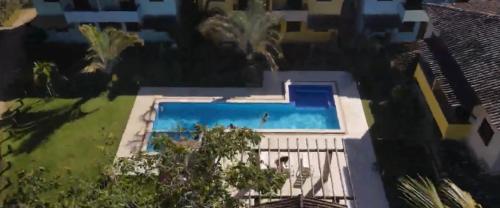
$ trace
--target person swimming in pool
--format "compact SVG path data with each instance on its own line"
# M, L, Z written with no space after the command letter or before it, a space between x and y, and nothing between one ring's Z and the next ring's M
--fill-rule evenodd
M265 112L261 118L261 121L259 127L260 129L263 125L263 124L267 122L269 118L269 113Z
M267 112L265 112L261 119L261 122L264 123L268 121L269 115Z

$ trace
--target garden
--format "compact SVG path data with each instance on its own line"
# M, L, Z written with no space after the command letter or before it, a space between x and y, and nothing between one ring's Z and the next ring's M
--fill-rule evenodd
M207 143L207 151L200 147L195 150L167 142L163 145L172 148L175 152L166 152L160 156L175 158L161 161L174 162L181 155L201 154L200 159L192 162L200 164L193 170L185 170L193 175L195 170L200 173L187 184L181 181L174 188L150 179L152 175L130 178L116 176L112 170L124 168L127 162L113 160L139 86L237 86L258 85L260 72L257 66L267 63L262 53L267 53L265 49L257 51L239 49L232 45L218 45L217 40L207 41L194 27L188 30L196 39L183 44L146 43L135 34L108 28L100 30L90 25L84 25L79 28L89 44L67 44L40 42L39 29L30 28L24 45L27 59L17 77L8 87L7 96L11 98L8 111L2 115L0 126L1 145L0 154L1 177L0 184L0 199L6 206L50 206L56 203L68 206L108 206L122 199L113 197L137 195L123 204L180 203L175 199L186 200L179 193L190 186L202 190L209 190L194 196L186 203L223 204L236 203L230 199L223 181L243 189L252 188L266 194L273 192L283 183L283 177L273 171L262 171L254 160L238 164L230 170L235 172L223 179L219 159L231 158L242 151L248 151L249 145L261 139L250 130L236 129L223 138L219 129L204 129L206 141L214 130L214 143L226 142L214 156L208 155L216 145ZM266 16L255 15L251 17L265 23L264 34L273 25L267 21ZM170 194L169 201L155 201L159 193ZM208 163L214 163L212 174L204 174ZM167 169L177 164L169 164L159 171L169 174L174 170ZM235 143L231 142L235 135L243 141ZM207 31L214 27L207 23L205 27ZM194 51L187 44L196 45ZM179 191L169 193L160 190ZM153 189L143 189L148 185ZM182 176L171 176L176 179Z
M143 86L259 86L263 69L276 69L279 65L281 70L349 69L358 82L373 139L378 162L375 166L381 173L391 207L406 207L408 202L402 199L401 180L405 176L429 178L435 182L446 176L471 193L483 205L498 205L498 197L491 196L498 191L488 185L468 162L453 167L447 161L459 160L467 161L468 156L460 153L461 147L441 143L428 110L419 93L412 76L414 65L415 45L392 45L383 40L355 37L342 39L342 44L330 43L322 45L286 44L281 52L277 34L268 31L273 25L266 15L249 13L247 24L261 24L265 27L263 39L248 41L253 31L234 34L216 27L221 24L234 24L229 16L219 16L198 26L202 21L213 15L196 9L187 3L181 5L180 24L170 31L177 43L144 43L137 35L113 29L98 30L88 25L79 28L90 44L62 44L39 42L36 38L27 40L24 46L28 57L18 77L8 89L10 109L0 122L0 200L15 205L45 206L55 201L68 206L108 206L120 201L123 206L138 207L150 204L169 207L188 204L195 206L213 205L224 206L238 206L227 194L227 183L242 189L254 188L266 194L272 194L283 180L283 176L273 171L260 171L257 161L235 165L230 172L223 173L219 160L233 157L259 141L259 136L247 129L236 129L226 133L220 128L208 129L199 126L198 133L204 132L208 141L195 148L172 143L167 138L158 138L157 144L165 150L160 156L162 160L160 180L155 180L143 173L133 172L144 177L139 180L117 176L110 169L138 89ZM98 45L101 40L112 36L124 42ZM120 163L125 172L131 172L129 165ZM151 158L139 157L137 161L150 162ZM39 32L33 28L30 34ZM465 175L453 175L461 171ZM194 194L190 190L200 191Z

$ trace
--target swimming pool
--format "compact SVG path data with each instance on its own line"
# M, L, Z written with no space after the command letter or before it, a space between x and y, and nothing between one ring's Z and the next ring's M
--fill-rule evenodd
M219 126L233 126L250 128L263 131L282 130L336 130L340 129L340 125L334 100L332 87L328 85L288 85L289 99L289 103L239 103L217 102L206 103L194 102L163 102L158 104L157 115L153 125L153 132L176 132L180 127L187 130L191 130L197 124L201 124L210 127Z

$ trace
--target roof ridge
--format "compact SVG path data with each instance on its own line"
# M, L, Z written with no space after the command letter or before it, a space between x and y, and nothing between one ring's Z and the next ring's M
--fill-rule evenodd
M467 9L456 7L453 5L460 4L464 4L462 3L433 3L427 2L429 3L423 3L421 4L425 7L429 6L432 7L437 7L441 8L446 9L463 12L472 13L489 16L492 17L500 18L500 14L491 13L491 12L480 11L472 9Z

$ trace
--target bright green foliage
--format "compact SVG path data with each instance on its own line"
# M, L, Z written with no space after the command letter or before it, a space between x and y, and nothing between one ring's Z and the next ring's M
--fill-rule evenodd
M43 171L23 175L19 179L20 188L6 199L10 205L19 205L29 207L35 207L41 205L48 207L60 206L65 207L239 207L242 203L237 199L232 197L229 191L230 186L247 190L251 189L266 194L272 194L282 187L286 179L285 175L270 169L261 171L256 153L251 153L248 162L239 162L242 155L252 151L251 147L260 143L260 136L256 133L249 129L233 129L227 132L222 126L211 129L199 126L193 134L201 141L174 141L163 135L158 135L154 140L154 146L159 151L157 155L139 154L130 158L116 161L114 168L104 170L102 176L98 181L78 179L73 178L71 185L62 189L54 201L47 200L42 196L49 191L49 187L56 187L58 178L43 177Z
M55 64L50 62L36 62L34 63L33 72L33 80L34 82L37 87L44 87L46 90L49 96L51 96L51 97L56 95L54 88L54 77L58 75L58 70Z
M4 25L9 19L17 10L21 9L23 5L20 0L0 0L0 26L7 26L9 25Z
M238 48L247 54L247 59L253 61L256 55L260 55L264 56L271 67L271 70L277 70L278 66L275 60L277 58L282 58L283 56L280 46L281 36L280 32L275 28L279 23L279 18L265 10L263 0L251 0L248 5L248 9L243 12L237 11L231 12L228 16L220 15L216 15L209 18L199 26L199 30L204 36L209 38L218 43L233 42L237 44Z
M462 190L452 182L449 180L444 180L440 187L438 188L427 178L420 177L417 179L407 177L400 180L399 190L403 193L403 198L411 207L418 208L481 208L480 204L476 203L470 194Z
M83 25L78 28L82 34L87 40L90 46L88 50L87 59L91 61L90 65L84 68L84 72L93 72L101 70L109 74L112 72L112 68L116 62L121 52L128 48L137 44L142 46L145 42L135 33L126 32L112 28L106 28L102 31L94 26L90 25Z
M198 126L193 134L202 140L198 143L186 141L176 142L164 137L157 138L155 146L160 150L161 162L159 166L161 180L168 183L163 183L165 200L162 204L168 207L188 206L199 207L234 207L239 205L239 201L231 196L228 191L228 187L235 187L241 190L247 190L252 189L263 194L272 194L281 188L286 179L285 175L269 169L262 170L256 153L251 150L252 146L258 145L261 139L260 135L249 129L243 128L238 128L227 131L222 127L217 127L210 129ZM249 160L240 162L241 155L249 154Z

